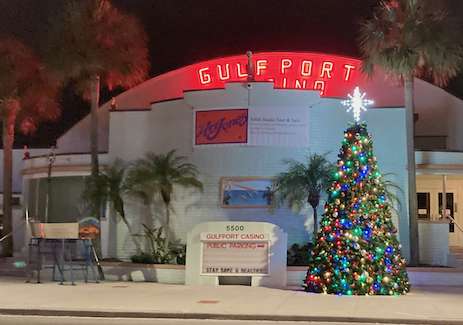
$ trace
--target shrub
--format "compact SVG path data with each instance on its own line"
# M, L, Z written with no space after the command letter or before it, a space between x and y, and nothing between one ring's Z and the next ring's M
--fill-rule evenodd
M144 230L144 235L138 235L144 237L148 242L150 249L149 253L144 252L131 257L133 263L159 264L185 264L186 254L186 245L182 244L178 241L168 241L165 235L163 227L155 228L157 227L149 227L143 224Z
M313 245L312 243L308 243L304 245L294 244L288 249L287 256L287 265L290 266L304 266L308 265L309 259L309 255Z
M155 258L151 254L143 252L142 253L131 256L131 260L133 263L148 264L156 264Z
M186 263L186 245L182 244L180 244L178 245L172 249L172 253L175 257L176 264L181 265L185 265Z

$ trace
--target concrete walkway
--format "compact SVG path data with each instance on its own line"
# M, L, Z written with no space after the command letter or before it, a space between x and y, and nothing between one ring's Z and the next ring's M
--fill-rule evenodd
M293 321L374 322L410 324L463 324L463 287L415 287L409 295L401 297L354 297L310 294L296 289L281 290L256 287L228 286L216 287L202 287L151 283L109 282L99 284L78 282L76 286L66 285L61 286L55 283L27 284L21 279L9 278L0 278L0 314L21 315L54 315L101 317L107 317L219 319L268 320Z

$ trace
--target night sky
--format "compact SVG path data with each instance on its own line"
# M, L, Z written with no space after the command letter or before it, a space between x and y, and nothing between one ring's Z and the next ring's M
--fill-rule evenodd
M121 9L138 17L149 36L149 47L152 67L150 77L196 62L217 57L244 53L248 50L257 51L283 50L288 51L316 51L358 57L358 51L356 39L359 22L363 19L370 17L377 0L206 0L113 0L114 4ZM33 47L40 45L39 31L43 29L51 12L62 4L62 0L0 0L0 33L14 35L24 40ZM17 146L27 144L32 147L51 145L57 137L87 114L90 107L69 89L63 91L62 106L63 114L59 122L43 124L32 138L18 137ZM463 82L459 79L451 84L452 92L463 95ZM452 10L462 10L462 0L449 0L453 6ZM110 94L103 92L102 100L109 99Z

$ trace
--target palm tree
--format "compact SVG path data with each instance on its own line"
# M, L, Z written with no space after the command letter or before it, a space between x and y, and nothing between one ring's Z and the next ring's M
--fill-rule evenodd
M416 181L414 147L414 77L425 77L430 79L440 86L446 85L450 78L456 75L462 62L462 49L459 32L452 25L452 21L443 6L444 1L418 0L388 0L382 2L376 10L373 17L362 24L360 32L360 49L364 58L363 69L370 76L374 71L375 66L379 67L388 75L396 78L403 82L406 113L407 140L408 181L410 228L411 264L417 265L419 261L418 234L416 210Z
M127 167L125 163L121 160L117 159L112 165L100 172L98 176L90 176L87 180L86 186L83 195L83 199L90 207L97 202L109 202L112 206L117 214L127 227L129 234L136 248L138 254L141 250L140 243L136 240L135 235L129 222L126 217L125 206L123 198L127 191L127 187L125 182ZM92 212L100 208L100 206L92 207Z
M94 177L99 174L98 151L98 110L100 99L100 83L112 90L115 86L131 87L146 79L149 67L147 43L147 37L143 29L135 18L122 12L113 6L109 0L66 0L65 4L51 24L50 28L47 32L48 40L46 44L46 56L52 67L64 78L68 78L77 83L78 89L86 99L90 99L91 105L91 119L90 142L92 173Z
M288 165L287 171L280 173L276 178L274 182L274 188L280 202L287 202L290 208L299 211L308 203L312 207L313 211L314 224L313 231L313 239L317 238L316 237L318 225L317 208L320 202L321 192L327 189L330 184L333 169L333 165L327 161L324 155L313 154L307 157L307 163L303 163L293 160L288 160L284 162Z
M145 158L135 161L128 174L127 185L131 193L140 197L148 204L155 199L161 199L164 205L166 218L165 223L166 237L166 241L169 242L171 204L175 186L188 187L203 190L203 184L198 178L199 173L195 165L186 162L186 157L177 155L175 150L171 150L165 154L146 153Z
M56 82L52 81L36 55L20 41L10 38L2 38L0 42L0 108L3 132L2 136L4 157L3 166L3 235L11 235L12 227L12 153L16 128L26 134L34 131L40 121L56 119L59 115L59 108L57 102L55 101L58 87ZM4 241L4 255L12 255L13 249L11 236Z

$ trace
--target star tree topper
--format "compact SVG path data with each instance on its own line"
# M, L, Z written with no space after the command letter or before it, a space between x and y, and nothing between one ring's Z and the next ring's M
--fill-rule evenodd
M354 95L348 94L348 99L341 101L342 105L347 107L347 112L353 112L355 122L358 123L360 120L360 115L361 111L366 111L368 106L374 104L374 101L369 99L365 99L365 97L366 93L361 93L359 87L355 87L353 94Z

